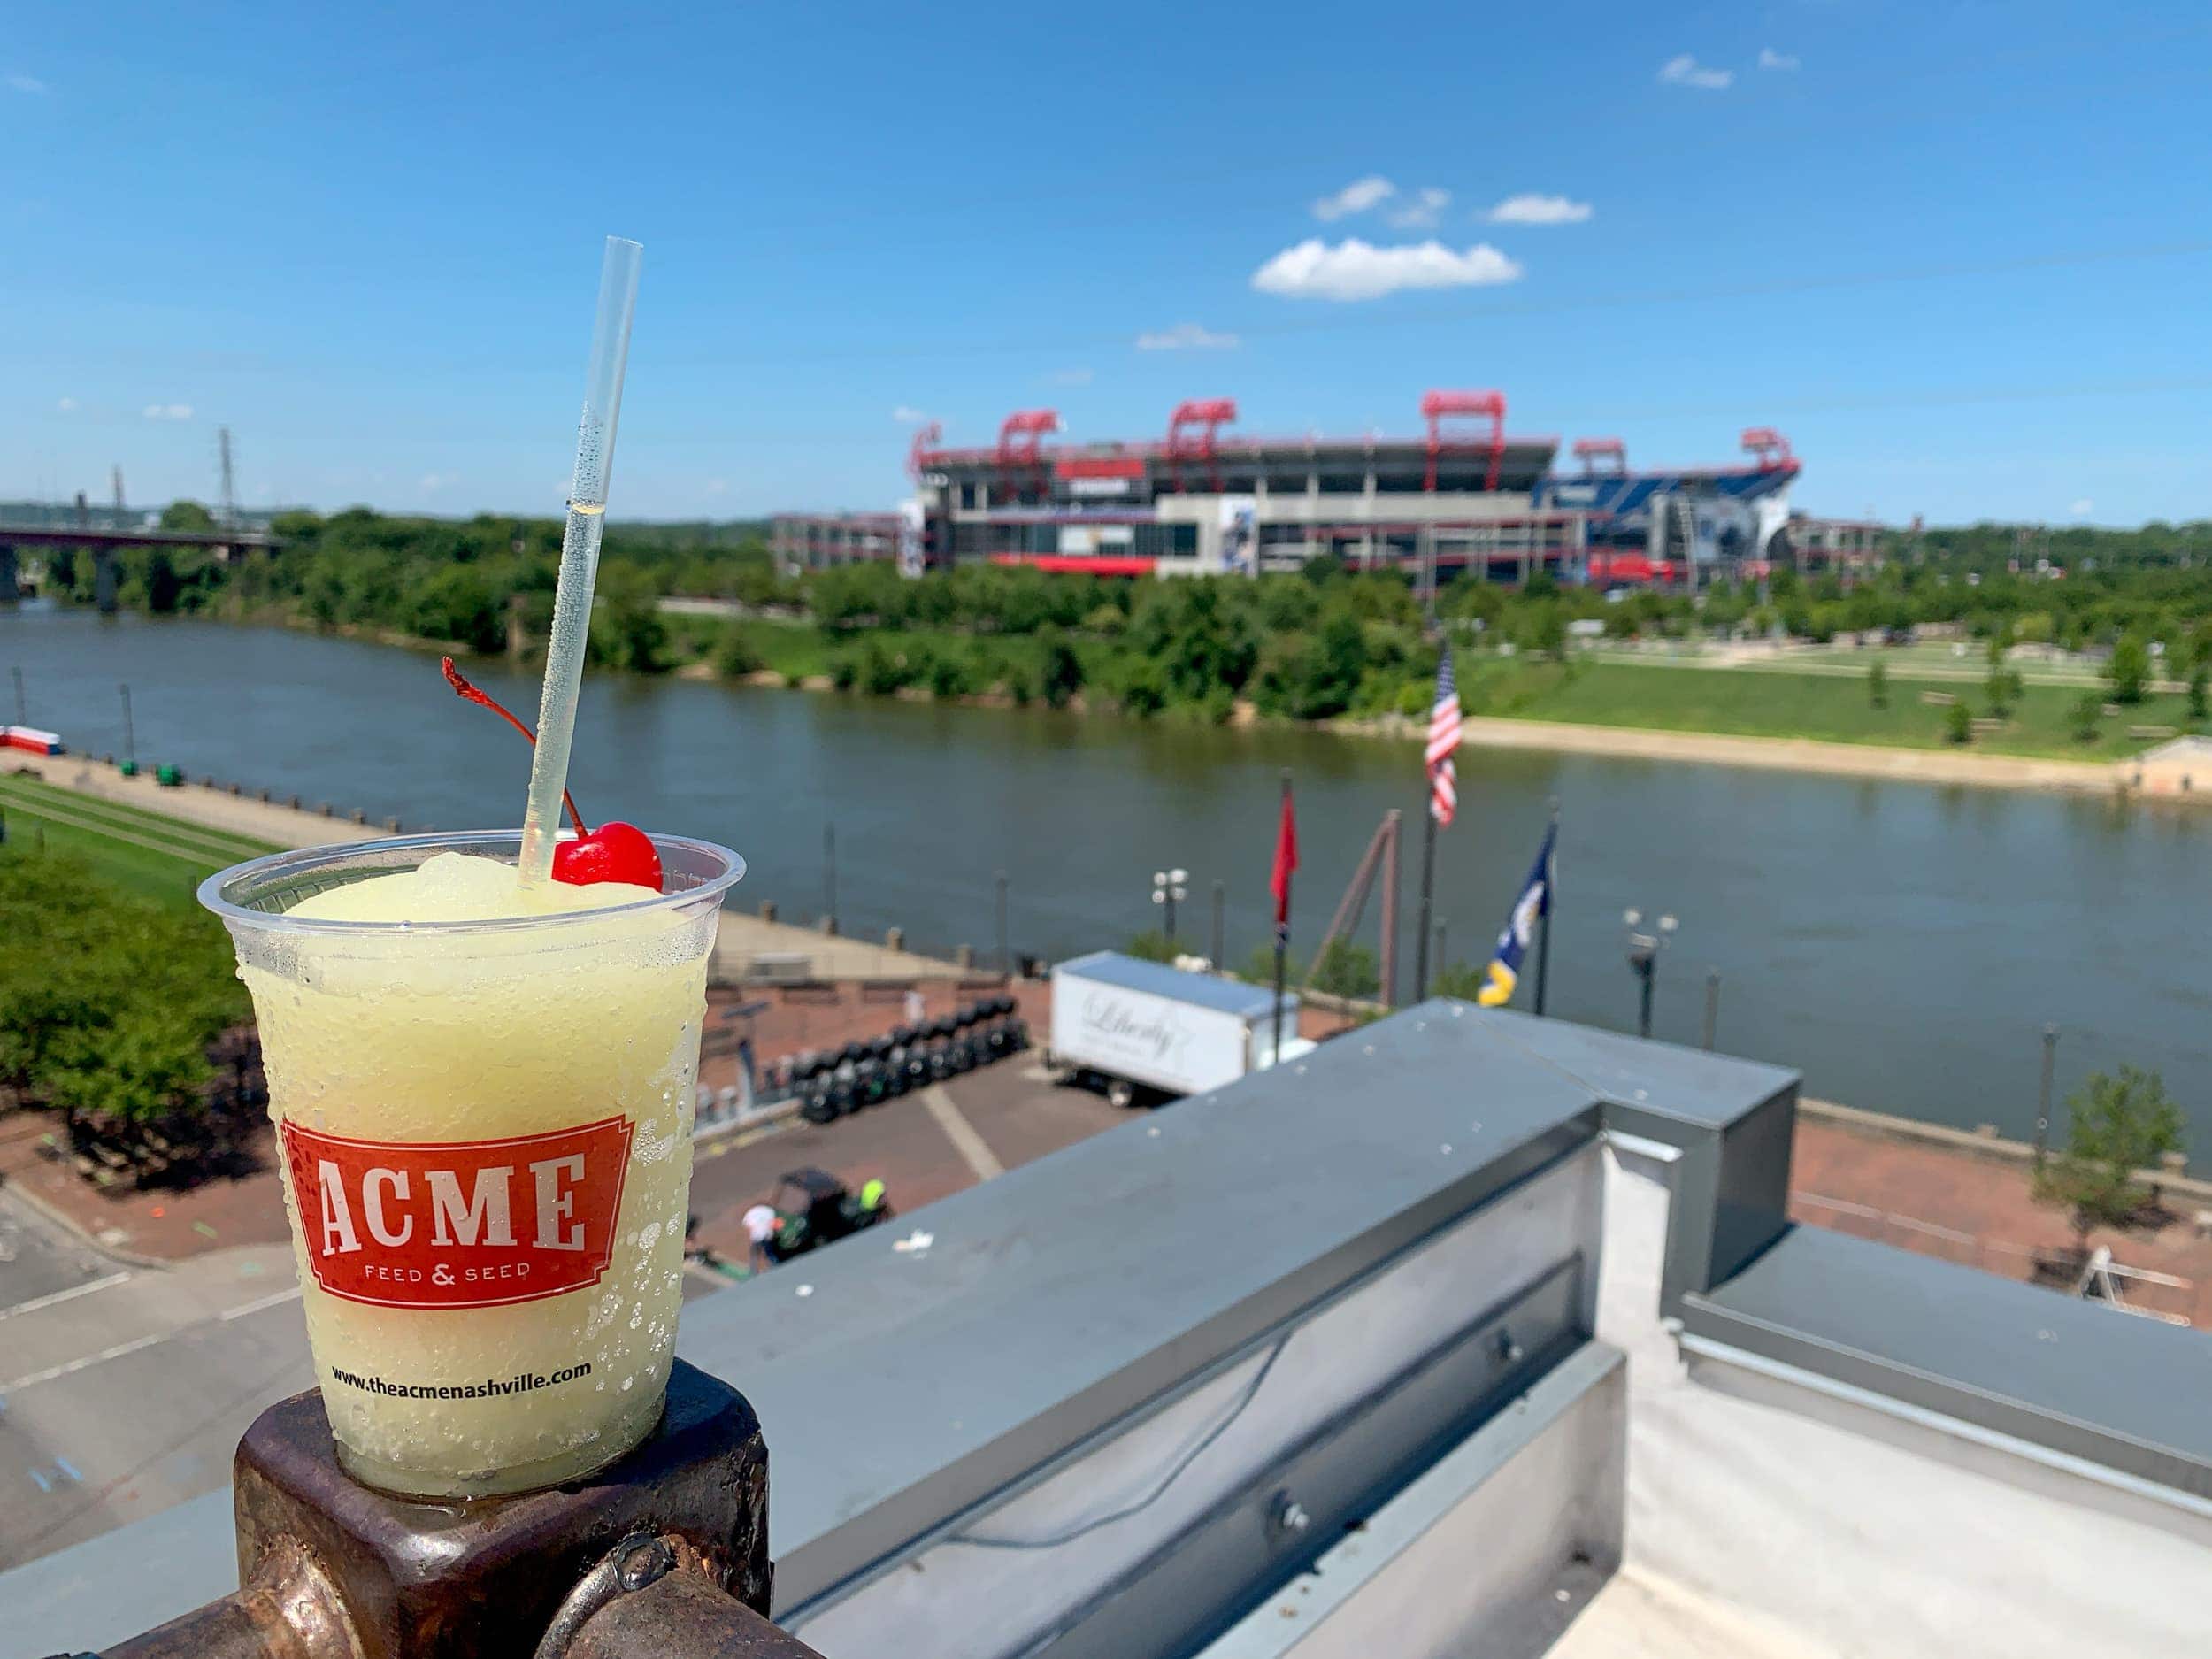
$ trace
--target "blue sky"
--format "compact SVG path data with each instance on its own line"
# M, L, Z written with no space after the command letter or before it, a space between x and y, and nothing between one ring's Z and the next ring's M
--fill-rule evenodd
M901 493L909 418L941 419L949 441L989 442L1008 410L1053 405L1079 439L1152 435L1181 396L1235 395L1248 433L1413 431L1428 387L1502 388L1515 433L1623 436L1633 464L1722 462L1745 425L1780 426L1806 464L1798 502L1817 512L2116 523L2212 515L2212 179L2203 111L2212 80L2212 16L2174 4L1919 4L1368 7L726 7L118 5L25 0L0 46L0 495L104 491L118 462L137 502L212 493L216 426L234 430L242 499L412 510L558 511L580 389L602 234L634 235L648 250L611 506L618 518L886 505Z

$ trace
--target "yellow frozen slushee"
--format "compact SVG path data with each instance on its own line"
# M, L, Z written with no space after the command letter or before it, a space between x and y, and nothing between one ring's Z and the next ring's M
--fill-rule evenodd
M614 884L519 886L513 865L516 836L416 838L281 855L219 875L207 887L234 935L257 1017L315 1361L342 1460L366 1483L411 1495L481 1495L549 1486L611 1461L650 1431L660 1410L676 1333L691 1157L691 1115L707 965L721 893L742 871L734 855L703 843L655 837L671 891Z

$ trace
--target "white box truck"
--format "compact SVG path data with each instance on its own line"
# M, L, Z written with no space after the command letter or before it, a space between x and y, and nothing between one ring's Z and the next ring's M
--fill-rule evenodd
M1168 1097L1203 1093L1263 1068L1272 1062L1273 998L1272 988L1178 969L1103 950L1054 966L1048 1066L1069 1078L1102 1089L1114 1105L1129 1107L1145 1092ZM1298 998L1289 992L1284 997L1283 1059L1294 1059L1316 1046L1297 1035Z

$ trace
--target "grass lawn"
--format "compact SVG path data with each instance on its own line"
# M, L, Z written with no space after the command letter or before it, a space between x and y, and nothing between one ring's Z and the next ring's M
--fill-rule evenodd
M1459 675L1465 707L1471 714L1649 729L1793 738L1919 749L1951 748L1944 733L1947 709L1922 703L1923 690L1960 695L1977 717L1986 713L1986 700L1978 684L1911 680L1892 672L1886 708L1873 707L1864 678L1734 669L1648 668L1610 663L1542 664L1462 657L1470 666ZM2187 726L2184 697L2157 695L2101 722L2099 739L2085 744L2073 734L2070 714L2081 689L2030 683L2004 729L1974 740L1971 747L1986 752L2108 762L2138 752L2158 740L2128 737L2130 725Z
M0 856L29 846L75 852L88 859L96 873L125 889L181 908L195 908L194 892L200 881L216 870L276 849L223 832L83 795L19 775L0 774L0 811L5 814L6 841Z

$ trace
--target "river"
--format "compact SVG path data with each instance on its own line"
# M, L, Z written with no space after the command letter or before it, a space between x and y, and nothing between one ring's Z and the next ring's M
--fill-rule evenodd
M1555 1013L1617 1028L1633 1025L1636 987L1624 956L1624 909L1680 918L1657 972L1656 1034L1696 1042L1708 972L1720 972L1719 1047L1802 1069L1809 1094L1944 1124L2032 1133L2043 1022L2059 1025L2058 1094L2123 1061L2160 1069L2197 1126L2212 1131L2212 948L2199 890L2212 818L2085 796L1846 780L1698 764L1472 749L1461 755L1460 818L1439 838L1436 906L1455 959L1484 957L1558 801L1563 814L1550 1002ZM825 906L824 826L835 825L837 910L849 933L901 926L920 948L994 947L995 872L1006 872L1013 949L1056 957L1121 941L1161 919L1149 897L1156 869L1189 870L1179 934L1205 949L1212 881L1225 883L1229 961L1240 964L1271 937L1267 882L1281 767L1295 773L1301 853L1293 948L1317 941L1382 812L1405 810L1401 983L1409 988L1423 791L1413 748L1309 730L1233 731L604 675L588 679L572 784L582 811L725 841L749 860L735 903L775 900L787 918L810 919ZM23 669L31 722L94 754L123 749L119 681L131 684L139 757L421 826L480 826L516 822L527 774L525 746L502 722L452 696L430 657L366 643L182 618L108 618L35 604L0 610L0 664ZM526 719L535 714L535 679L487 662L469 672Z

